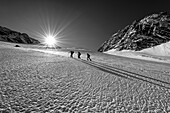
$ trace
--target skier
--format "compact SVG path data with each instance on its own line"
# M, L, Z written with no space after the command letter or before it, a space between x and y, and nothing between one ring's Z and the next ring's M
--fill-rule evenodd
M88 61L92 61L90 57L90 55L91 54L87 53L87 61L90 60Z
M81 57L81 55L80 51L79 53L78 51L78 58L81 59L80 55Z
M74 51L70 51L71 55L70 53L70 57L73 57Z

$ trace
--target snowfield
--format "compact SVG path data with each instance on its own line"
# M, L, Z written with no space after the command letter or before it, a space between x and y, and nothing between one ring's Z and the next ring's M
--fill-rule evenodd
M156 62L123 57L88 51L91 54L92 62L86 60L86 55L87 51L81 50L82 56L82 60L77 58L77 51L75 51L74 58L70 58L67 50L44 49L42 47L26 45L21 45L21 47L14 47L15 44L0 42L0 112L5 113L77 113L140 113L144 112L153 113L159 113L170 112L170 63Z
M150 48L142 50L141 52L150 54L154 55L163 56L170 56L170 42L166 43L164 43L160 45Z
M170 63L170 42L166 42L168 43L164 43L160 45L150 48L144 49L140 51L125 50L119 51L118 51L115 49L110 50L105 52L107 54L115 55L120 56L132 58L138 59L149 60L159 62Z

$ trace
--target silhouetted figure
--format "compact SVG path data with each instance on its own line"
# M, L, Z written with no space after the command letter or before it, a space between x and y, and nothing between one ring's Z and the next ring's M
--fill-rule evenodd
M87 61L90 60L88 61L92 61L90 57L90 55L91 54L87 53Z
M74 51L70 51L71 55L70 53L70 57L73 57Z
M81 59L80 55L81 57L81 55L80 51L79 53L78 51L78 58Z

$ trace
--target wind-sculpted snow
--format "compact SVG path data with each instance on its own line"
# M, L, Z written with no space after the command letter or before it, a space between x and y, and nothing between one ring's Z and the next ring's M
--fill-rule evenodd
M170 70L167 69L167 65L124 58L118 57L101 55L101 53L96 53L92 54L92 62L89 62L81 60L77 60L55 54L49 54L33 51L27 51L19 49L13 49L0 47L0 52L0 112L5 113L61 113L65 112L70 113L117 113L115 112L128 113L152 112L157 113L170 112L170 90L166 87L169 87L169 82ZM139 77L139 72L142 77L143 80L131 77L127 77L128 73L132 73L136 73L135 77ZM159 78L159 74L161 73L166 69L167 73ZM153 65L155 68L156 72L151 75L149 71L150 70L152 74ZM101 69L94 67L95 65L101 68ZM118 68L116 72L113 67ZM144 72L141 73L142 68ZM109 59L111 57L115 59ZM138 73L134 72L138 70ZM154 74L159 73L158 75ZM166 81L163 79L166 78ZM151 82L144 81L146 80Z
M97 68L103 71L119 76L124 78L131 79L131 80L135 79L150 83L156 85L161 86L159 87L163 87L169 89L170 89L170 82L163 81L161 80L146 76L147 75L142 75L135 73L124 70L117 68L111 66L96 62L92 61L90 62L83 60L78 60L80 61L87 64Z

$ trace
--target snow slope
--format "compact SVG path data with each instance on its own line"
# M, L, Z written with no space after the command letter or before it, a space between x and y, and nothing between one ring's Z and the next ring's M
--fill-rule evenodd
M170 42L168 42L163 44L150 48L141 50L140 52L149 54L153 55L162 56L170 56Z
M140 51L136 51L128 50L117 51L116 49L108 50L110 51L104 52L104 53L108 54L121 56L126 57L139 59L148 60L160 62L163 62L170 63L170 42L167 43L166 43L150 48L144 49Z
M94 66L92 62L83 61L71 58L65 57L65 54L56 50L49 50L37 51L40 49L31 48L30 45L26 48L23 47L17 48L12 45L0 44L0 112L5 113L91 113L103 113L128 112L126 113L135 112L148 112L153 111L164 112L163 111L170 112L165 108L169 108L170 102L166 99L170 97L170 72L169 64L152 62L140 60L137 60L100 53L91 53L92 57L92 61L98 62L98 65ZM167 82L167 84L161 83L165 86L169 88L161 87L158 85L151 84L151 82L162 81ZM137 77L127 78L121 76L127 75L127 71L135 74ZM145 81L138 79L140 75L146 76ZM119 68L116 70L125 70L118 73L114 68ZM154 78L149 82L146 81L150 77ZM150 103L152 103L160 106L151 106Z

